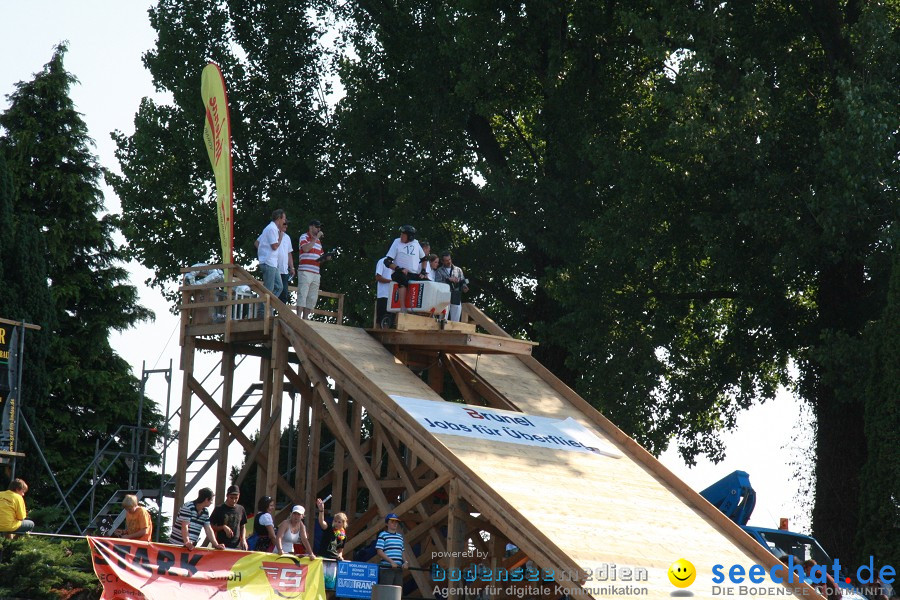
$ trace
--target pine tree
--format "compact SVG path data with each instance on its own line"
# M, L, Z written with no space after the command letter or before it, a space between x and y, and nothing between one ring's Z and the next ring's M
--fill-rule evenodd
M102 170L89 148L93 143L68 91L77 80L62 65L66 47L60 44L48 65L31 81L18 83L7 111L0 116L4 134L0 141L16 190L11 212L16 223L15 253L5 265L6 278L14 277L22 315L10 315L40 324L44 329L29 339L39 338L46 346L47 361L41 368L47 383L45 394L26 396L22 408L62 486L69 485L93 458L95 441L105 442L121 425L134 425L140 388L127 363L109 346L109 332L124 329L153 315L137 303L137 290L127 283L128 273L121 265L121 250L113 243L113 218L99 215L104 209L102 193L98 185ZM18 472L33 483L35 498L55 499L35 453L23 444L28 457ZM43 359L34 343L28 342L25 359L33 366ZM110 471L109 483L121 485L124 467ZM153 424L159 414L151 407L145 410L145 425ZM33 382L25 379L26 390Z
M12 216L13 188L11 176L2 153L0 153L0 308L0 317L10 318L3 313L10 304L10 291L5 283L4 275L6 263L10 260L14 247L14 225Z

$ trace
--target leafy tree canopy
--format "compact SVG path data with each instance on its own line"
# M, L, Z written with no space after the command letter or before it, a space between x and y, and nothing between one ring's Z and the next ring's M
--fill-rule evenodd
M43 331L27 334L23 411L61 484L68 487L93 458L95 439L105 443L120 425L135 425L140 391L129 365L111 348L108 337L111 331L124 329L153 315L137 303L137 290L127 283L128 273L122 266L123 255L112 239L115 228L111 216L100 216L104 208L99 183L101 169L90 149L92 143L68 93L76 80L62 65L66 48L62 44L34 80L20 83L9 97L9 109L0 115L0 156L0 225L12 222L12 228L3 227L5 237L12 231L14 251L3 253L4 316L41 325ZM28 455L17 473L28 481L34 490L30 497L52 503L57 497L32 444L24 442L19 448ZM125 488L123 463L108 473L108 484ZM144 414L144 426L158 424L159 416L149 401Z

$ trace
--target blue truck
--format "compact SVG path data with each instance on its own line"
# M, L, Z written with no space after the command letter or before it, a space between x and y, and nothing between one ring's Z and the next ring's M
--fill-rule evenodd
M756 493L750 484L749 475L743 471L736 471L701 491L701 495L779 559L789 555L804 561L812 558L818 565L833 565L833 560L814 537L780 529L772 529L747 525L755 507ZM845 582L843 575L837 581L845 600L867 600L854 588Z

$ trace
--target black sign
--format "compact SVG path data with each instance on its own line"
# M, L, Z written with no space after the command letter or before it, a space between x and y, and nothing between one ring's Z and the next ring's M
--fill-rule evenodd
M16 419L18 411L18 367L19 355L18 350L19 328L14 325L0 323L0 450L11 451L16 451Z

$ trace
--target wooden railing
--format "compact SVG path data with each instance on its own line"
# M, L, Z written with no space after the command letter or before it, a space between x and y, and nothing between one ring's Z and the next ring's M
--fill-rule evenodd
M325 317L333 318L337 324L343 324L344 294L324 291L320 290L317 296L329 299L336 310L327 310L315 308L310 311L313 315L321 315ZM289 286L289 292L296 294L298 289L296 286ZM295 313L299 314L300 306L293 305Z
M299 313L299 307L289 307L283 303L255 277L240 266L232 264L214 264L181 269L181 274L222 270L229 281L218 281L195 285L182 285L180 289L181 297L181 344L184 342L188 325L224 324L225 342L231 341L233 322L255 319L261 321L264 335L268 335L272 326L273 310L284 311L293 309ZM319 295L329 299L336 304L336 310L312 309L312 314L334 319L337 324L343 324L344 294L320 291ZM249 295L236 290L245 285L250 289Z

